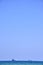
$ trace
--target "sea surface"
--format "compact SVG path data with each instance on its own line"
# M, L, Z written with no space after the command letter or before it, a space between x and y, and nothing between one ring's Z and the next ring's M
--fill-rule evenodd
M43 65L43 61L0 61L0 65Z

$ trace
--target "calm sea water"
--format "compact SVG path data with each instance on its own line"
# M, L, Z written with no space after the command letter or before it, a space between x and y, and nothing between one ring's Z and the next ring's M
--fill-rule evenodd
M27 61L0 61L0 65L43 65L43 62L39 61L31 61L33 62Z

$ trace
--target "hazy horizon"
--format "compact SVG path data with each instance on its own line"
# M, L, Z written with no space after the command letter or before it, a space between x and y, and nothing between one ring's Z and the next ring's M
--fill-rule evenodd
M41 60L39 61L43 60L43 0L0 0L0 60L7 60L14 59L17 60L15 59L20 60Z

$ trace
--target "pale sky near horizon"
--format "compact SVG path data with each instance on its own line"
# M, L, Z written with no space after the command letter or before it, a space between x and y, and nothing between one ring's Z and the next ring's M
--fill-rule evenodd
M23 60L43 60L43 0L0 0L0 60L6 60L11 59L14 58L12 59Z

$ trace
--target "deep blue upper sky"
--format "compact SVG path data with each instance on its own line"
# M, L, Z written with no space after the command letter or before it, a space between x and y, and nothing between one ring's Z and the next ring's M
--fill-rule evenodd
M43 0L0 0L0 60L11 59L13 58L19 60L43 60Z

